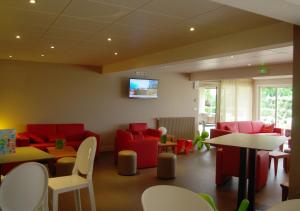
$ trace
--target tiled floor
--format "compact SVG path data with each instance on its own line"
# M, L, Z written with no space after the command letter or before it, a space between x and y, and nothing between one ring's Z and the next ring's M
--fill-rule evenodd
M210 151L196 152L186 155L178 155L177 176L175 180L160 180L156 178L156 168L144 169L139 171L138 175L134 176L119 176L115 168L113 160L113 153L103 153L95 160L94 177L94 182L95 194L97 206L97 210L102 211L142 211L141 201L140 200L142 192L147 188L154 185L163 184L174 185L184 187L196 192L203 192L211 194L215 199L220 211L233 211L236 205L237 185L237 179L235 178L222 187L216 187L214 182L215 176L215 149ZM273 204L281 201L281 189L279 184L288 177L284 172L282 166L282 161L279 164L277 179L274 176L273 166L269 172L269 178L266 187L256 195L257 209L263 210L269 207ZM64 194L60 199L60 209L65 211L74 210L73 194ZM82 191L82 199L83 210L89 210L89 207L87 191Z

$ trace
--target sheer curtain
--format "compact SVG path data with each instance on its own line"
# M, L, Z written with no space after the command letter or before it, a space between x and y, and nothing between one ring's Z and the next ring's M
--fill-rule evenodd
M253 83L251 79L240 79L236 80L222 80L221 83L220 109L220 121L235 121L252 120L252 113Z

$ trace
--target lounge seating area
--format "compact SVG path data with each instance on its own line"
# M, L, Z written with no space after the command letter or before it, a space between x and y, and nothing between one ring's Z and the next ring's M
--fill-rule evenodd
M0 82L0 211L91 211L210 211L256 211L297 210L300 205L300 171L297 165L300 161L300 109L300 76L296 70L300 69L300 3L295 0L277 1L209 0L109 0L3 0L0 9Z

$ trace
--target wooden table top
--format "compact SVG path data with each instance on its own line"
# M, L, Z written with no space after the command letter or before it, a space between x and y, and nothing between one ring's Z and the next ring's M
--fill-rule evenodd
M47 147L47 149L48 153L52 155L56 158L69 157L76 157L77 152L75 151L73 147L69 146L63 146L65 147L61 149L57 149L54 147Z
M54 159L54 156L48 153L34 147L17 147L16 149L16 153L3 155L0 155L0 164L16 163L21 162L37 161L44 160Z
M158 145L158 146L162 147L160 146L167 146L165 147L170 146L175 146L178 144L176 142L172 142L166 141L168 142L164 143L159 142Z
M276 149L286 141L288 139L284 136L278 136L264 135L250 134L236 133L232 133L230 134L229 134L210 139L211 140L204 141L204 143L206 143L218 145L231 146L243 148L256 149L263 150L272 151Z

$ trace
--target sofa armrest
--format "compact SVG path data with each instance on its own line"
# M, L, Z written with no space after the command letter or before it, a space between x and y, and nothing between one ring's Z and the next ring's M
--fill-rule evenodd
M100 153L100 149L101 139L100 135L90 131L85 131L84 136L85 136L84 138L90 137L92 136L96 138L97 142L97 144L96 155Z
M157 137L161 137L162 133L160 130L156 129L149 129L151 128L147 129L144 133L144 135L148 135Z
M273 132L278 133L282 135L284 135L284 129L280 128L274 128Z
M210 132L210 138L214 138L220 136L232 133L232 131L225 130L219 129L211 129Z
M18 133L16 137L16 145L17 147L28 146L30 145L30 139L29 134L24 132L25 133Z

